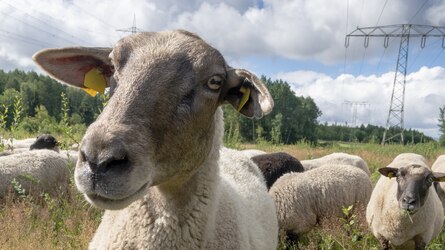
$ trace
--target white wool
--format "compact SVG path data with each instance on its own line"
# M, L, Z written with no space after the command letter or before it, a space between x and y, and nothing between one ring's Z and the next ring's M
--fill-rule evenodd
M342 208L358 203L365 204L368 202L372 189L371 181L365 172L353 166L336 164L322 166L306 172L285 174L274 183L269 192L275 201L277 209L278 219L280 228L285 231L291 231L297 234L307 232L313 228L320 219L331 216L337 216L342 214Z
M319 158L308 160L302 160L301 163L306 171L325 165L333 165L338 164L351 165L359 168L363 170L369 177L370 175L370 171L367 165L367 164L361 157L354 155L343 153L333 153Z
M66 190L68 187L70 175L67 166L66 158L54 151L50 150L34 150L2 157L0 159L0 196L4 196L6 192L12 188L11 181L14 179L20 183L25 190L34 193L46 192L55 195L59 193L59 190Z

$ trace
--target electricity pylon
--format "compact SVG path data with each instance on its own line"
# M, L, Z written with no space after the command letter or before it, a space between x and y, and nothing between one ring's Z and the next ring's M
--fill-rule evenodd
M387 119L386 127L381 144L385 144L387 132L390 127L396 127L401 129L401 144L404 140L404 110L405 90L408 56L409 43L410 37L420 37L420 47L424 49L427 37L442 37L442 48L445 48L445 27L432 26L428 25L404 24L397 25L394 25L367 27L358 28L346 36L345 41L345 47L349 47L349 41L350 37L364 37L364 44L365 48L369 46L369 37L384 37L384 47L387 48L389 44L389 37L400 37L400 43L398 56L395 74L390 106ZM397 134L387 140L399 135Z
M357 102L345 100L342 104L345 105L352 106L352 119L351 123L353 127L356 127L357 117L357 111L358 107L363 107L365 108L370 106L371 105L367 102Z
M134 13L133 23L132 27L125 29L118 29L117 31L123 32L127 32L127 33L129 32L133 34L143 31L141 30L140 29L136 27L136 18Z

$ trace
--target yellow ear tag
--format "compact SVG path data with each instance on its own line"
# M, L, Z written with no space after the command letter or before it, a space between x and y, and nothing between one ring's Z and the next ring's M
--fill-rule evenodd
M387 176L387 177L391 179L394 175L392 172L389 172Z
M85 74L84 83L83 83L86 88L81 88L89 94L93 96L97 95L95 94L96 91L102 94L104 94L104 93L106 86L106 82L105 78L101 72L97 68L93 68Z
M82 87L81 88L81 89L91 96L94 97L97 95L97 91L94 90L90 88Z
M250 96L250 89L243 86L240 88L240 92L244 94L243 95L240 102L238 107L237 109L238 113L244 106L247 102Z
M445 182L445 177L442 177L438 178L438 181L441 182Z

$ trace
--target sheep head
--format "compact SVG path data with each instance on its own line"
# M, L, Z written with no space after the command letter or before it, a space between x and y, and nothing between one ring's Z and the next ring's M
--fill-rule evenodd
M176 31L141 33L123 38L112 48L81 48L83 47L44 50L35 54L33 59L53 77L68 84L91 91L85 84L85 75L94 73L97 84L109 87L111 96L107 105L94 123L89 126L80 146L80 155L76 166L75 177L77 187L93 205L107 209L121 209L144 195L148 188L157 185L173 186L186 180L193 175L197 168L210 157L217 159L218 155L210 156L211 152L218 152L222 133L220 105L226 102L231 104L241 113L249 117L259 118L270 112L273 106L273 101L267 89L255 75L246 70L230 68L220 53L197 36L186 31ZM96 90L102 91L104 86L96 86Z
M390 167L380 168L379 172L383 175L390 178L396 177L397 185L397 199L400 209L406 211L410 214L416 213L424 204L428 197L428 191L434 182L445 181L445 174L443 173L433 172L426 166L415 164L410 164L400 168L394 168Z

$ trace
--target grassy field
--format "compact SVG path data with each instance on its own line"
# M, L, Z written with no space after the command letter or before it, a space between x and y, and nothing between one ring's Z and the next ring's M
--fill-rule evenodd
M0 249L86 249L89 241L100 221L102 211L92 208L73 187L67 193L54 198L46 195L36 198L25 196L15 199L4 199L0 205ZM284 151L300 159L307 159L316 158L334 152L344 152L358 155L365 159L373 173L372 178L374 183L379 176L375 169L388 165L397 154L404 152L412 152L422 154L432 163L438 155L445 154L445 148L440 148L436 144L410 145L405 146L395 145L388 145L384 146L367 144L349 144L333 143L320 147L312 147L306 144L302 144L286 146L274 146L266 144L252 145L235 145L240 149L254 148L270 152ZM301 237L300 249L380 249L377 241L368 230L364 218L364 208L355 208L353 213L345 207L345 218L323 221L319 227ZM445 231L429 245L427 249L445 249ZM293 249L293 246L289 246L282 242L279 249ZM20 193L20 187L15 186L14 190Z

